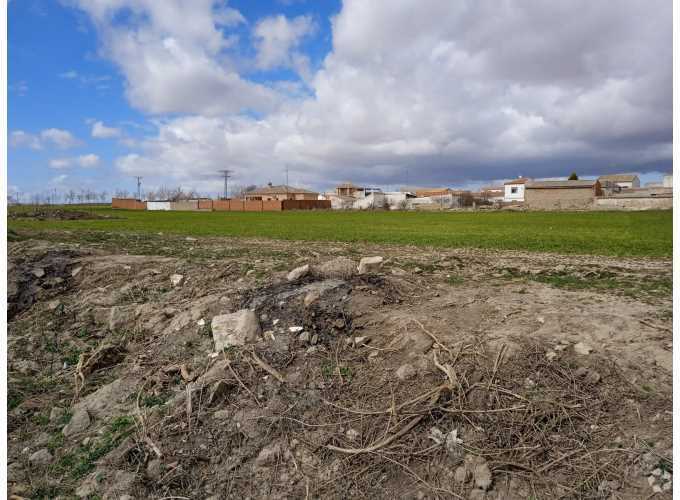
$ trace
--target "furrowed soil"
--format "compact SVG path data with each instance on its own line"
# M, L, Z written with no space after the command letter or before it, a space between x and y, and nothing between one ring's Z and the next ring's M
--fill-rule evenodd
M670 259L623 258L349 243L308 242L52 231L48 241L22 231L8 242L8 496L31 498L457 498L472 499L605 498L672 498L672 263ZM243 345L231 345L215 353L213 318L245 309L253 311L260 332ZM383 256L383 263L360 275L356 267L362 257ZM289 282L288 272L308 263L310 271Z

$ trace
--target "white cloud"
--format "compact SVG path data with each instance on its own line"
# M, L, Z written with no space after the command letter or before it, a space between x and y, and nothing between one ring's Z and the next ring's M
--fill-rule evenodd
M308 71L308 58L302 54L294 51L304 37L313 33L317 27L310 16L301 16L289 19L282 15L265 18L256 24L253 34L257 51L256 63L259 68L268 69L279 67L293 67L304 72Z
M102 34L105 53L120 66L126 76L130 103L142 110L154 113L177 112L187 114L159 121L157 134L140 140L135 151L116 162L122 171L185 181L208 176L228 164L244 182L281 181L285 164L301 181L318 185L351 178L359 182L404 183L406 169L426 183L437 184L469 179L498 179L521 173L538 177L564 175L565 169L579 168L582 175L620 168L658 169L658 163L671 162L672 126L672 55L671 4L662 0L649 2L622 0L613 11L609 5L585 0L492 3L472 1L425 0L421 2L347 0L332 21L332 49L317 72L303 76L312 93L308 95L281 81L259 86L241 77L228 54L228 36L218 26L213 2L206 0L188 6L178 1L104 0L84 5ZM303 74L310 64L299 47L310 23L277 17L258 22L253 32L259 68L291 67ZM112 21L122 8L131 10L133 23L123 26ZM255 119L236 114L248 107L264 112Z
M60 149L66 149L74 147L80 144L80 143L69 131L55 128L52 128L41 131L40 138L44 141L50 142Z
M59 74L59 77L65 79L74 79L78 78L78 72L74 70L68 70L70 71L63 72Z
M105 139L106 138L113 138L120 137L122 133L120 128L110 127L105 126L102 121L95 121L92 127L91 133L92 137Z
M89 168L96 167L100 163L100 159L98 155L94 154L88 154L79 156L76 160L79 166L85 168Z
M75 165L77 165L83 168L92 168L98 166L100 162L100 158L98 155L90 153L90 154L81 155L76 157L64 158L58 158L50 160L49 163L50 168L57 169L62 169L69 168Z
M32 134L26 132L22 130L15 130L10 133L9 138L9 142L10 146L15 147L27 147L36 150L42 149L42 145L39 138Z
M53 159L49 161L49 164L50 168L57 169L62 169L70 167L72 164L72 159L68 158L56 158L58 159Z
M209 115L244 111L250 109L264 111L274 109L280 97L267 86L242 79L226 51L235 41L234 37L225 35L224 30L246 21L239 12L213 0L199 0L188 2L177 0L101 0L94 2L87 0L76 0L77 4L91 16L102 38L103 52L120 67L127 80L126 93L129 100L136 108L152 113L197 113ZM127 13L128 24L117 22L117 15Z

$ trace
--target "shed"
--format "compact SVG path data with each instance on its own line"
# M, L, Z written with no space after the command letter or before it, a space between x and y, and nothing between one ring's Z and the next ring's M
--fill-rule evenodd
M504 183L504 196L503 201L508 202L523 202L525 199L525 187L526 183L531 181L530 179L521 177L516 179L508 181Z
M530 182L526 184L525 199L525 204L529 209L548 210L573 209L583 209L592 208L596 197L602 195L602 190L598 180L568 180L566 181L550 181Z

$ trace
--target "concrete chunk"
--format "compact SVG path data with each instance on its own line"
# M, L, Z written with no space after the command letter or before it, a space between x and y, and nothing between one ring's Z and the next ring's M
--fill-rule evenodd
M365 257L361 259L358 268L358 274L364 274L372 272L377 272L380 268L383 262L383 257L379 256L372 257Z
M218 352L227 347L238 345L244 345L256 341L261 331L258 319L254 311L247 309L243 309L234 313L216 316L212 320L212 332L215 345L215 351Z

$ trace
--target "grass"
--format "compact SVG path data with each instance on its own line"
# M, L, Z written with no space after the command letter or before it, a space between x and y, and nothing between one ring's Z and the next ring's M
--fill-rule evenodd
M20 235L24 232L38 233L54 230L65 230L79 233L94 232L132 233L154 235L158 233L197 237L205 236L257 237L288 240L364 242L444 247L460 247L616 256L667 257L672 256L672 211L618 212L450 212L434 213L412 212L351 212L301 211L250 213L228 212L156 212L113 210L109 208L89 208L92 212L113 218L69 220L41 220L30 218L13 217L8 219L8 229Z

